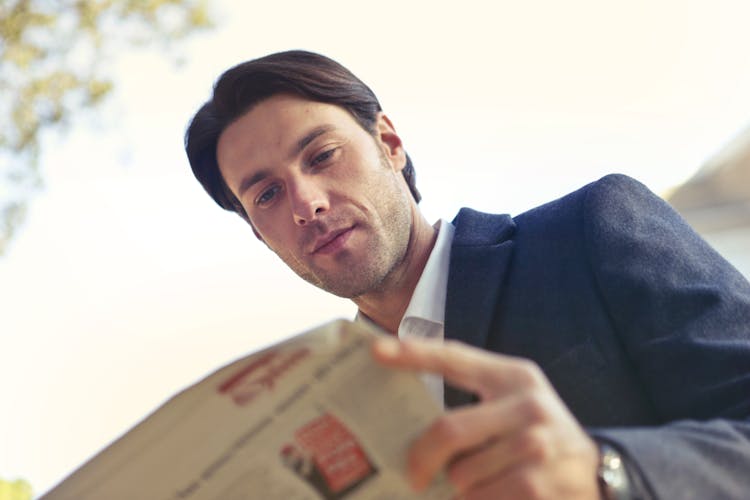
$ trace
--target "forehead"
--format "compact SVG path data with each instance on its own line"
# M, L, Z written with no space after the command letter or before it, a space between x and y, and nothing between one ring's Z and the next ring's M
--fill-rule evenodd
M358 124L347 110L336 105L312 101L301 97L285 94L278 94L261 101L227 127L220 136L217 146L217 158L220 169L230 168L240 162L255 161L271 161L279 155L287 155L296 142L311 130L328 124L333 130L347 130L354 127L359 128Z

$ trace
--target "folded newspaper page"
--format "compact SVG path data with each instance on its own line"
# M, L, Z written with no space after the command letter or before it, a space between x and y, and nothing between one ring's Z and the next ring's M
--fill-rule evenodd
M444 477L439 477L427 491L418 496L409 487L405 474L407 447L441 411L417 375L380 366L371 358L370 345L377 334L358 323L338 320L227 365L177 395L42 497L48 500L127 500L214 499L229 500L262 499L387 500L413 498L448 499L454 495Z

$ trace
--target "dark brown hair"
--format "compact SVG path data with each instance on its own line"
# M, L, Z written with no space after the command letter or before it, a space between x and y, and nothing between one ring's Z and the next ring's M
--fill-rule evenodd
M234 211L247 220L247 215L239 201L229 189L220 173L216 157L216 150L219 137L228 126L251 109L255 104L278 93L290 93L314 101L337 105L347 110L363 129L374 135L377 115L382 109L373 91L347 69L331 59L321 55L305 51L295 50L272 54L237 65L223 73L215 84L212 98L203 105L193 118L185 134L185 148L194 175L216 203L226 210ZM416 187L414 168L407 153L405 167L402 171L414 199L418 202L422 199Z

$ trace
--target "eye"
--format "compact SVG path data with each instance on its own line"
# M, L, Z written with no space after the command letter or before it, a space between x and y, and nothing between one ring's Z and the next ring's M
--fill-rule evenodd
M322 164L328 161L332 158L339 148L335 147L324 151L314 157L310 163L310 166L317 166Z
M256 198L255 204L259 206L263 206L267 205L273 201L281 187L277 185L274 185L269 188L262 191L260 195Z

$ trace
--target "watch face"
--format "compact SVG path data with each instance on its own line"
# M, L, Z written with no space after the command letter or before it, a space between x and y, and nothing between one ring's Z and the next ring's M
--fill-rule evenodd
M623 462L617 450L606 444L600 444L600 464L598 470L598 477L601 488L602 497L606 500L622 500L630 498L629 486L627 472Z

